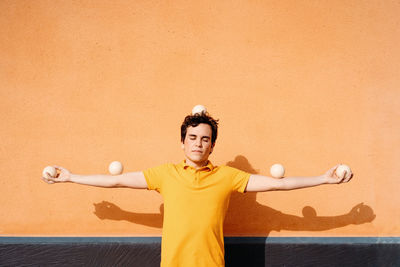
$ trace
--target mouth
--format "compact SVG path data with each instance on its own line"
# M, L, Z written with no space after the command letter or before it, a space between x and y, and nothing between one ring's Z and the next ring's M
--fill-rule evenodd
M197 153L201 153L203 152L199 150L195 150L191 152Z

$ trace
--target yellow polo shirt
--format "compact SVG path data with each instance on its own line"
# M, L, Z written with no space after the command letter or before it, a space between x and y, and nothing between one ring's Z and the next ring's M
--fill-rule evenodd
M176 164L165 164L143 171L149 189L158 191L164 198L164 216L161 255L161 267L203 267L224 266L224 247L223 224L231 193L235 191L243 193L249 180L250 174L228 166L213 166L209 160L208 165L197 170L183 162Z

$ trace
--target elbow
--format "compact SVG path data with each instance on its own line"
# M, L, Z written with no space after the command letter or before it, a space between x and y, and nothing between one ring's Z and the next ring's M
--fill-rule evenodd
M272 191L287 190L289 189L287 184L285 180L286 179L278 179L280 180L276 180L276 182L272 184L270 190Z
M114 176L110 176L107 182L107 187L111 187L109 188L116 187L121 187L121 175L112 175Z

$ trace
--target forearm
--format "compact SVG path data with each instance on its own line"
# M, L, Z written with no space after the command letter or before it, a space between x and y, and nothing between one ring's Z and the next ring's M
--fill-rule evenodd
M338 178L335 173L336 168L340 165L337 165L329 170L324 174L319 176L305 177L289 177L278 179L266 176L252 174L247 185L245 190L251 192L261 192L273 190L289 190L310 187L317 186L323 184L337 184L347 182L352 178L353 174L351 173L345 174L342 178Z
M287 177L280 180L280 184L278 188L275 189L277 190L289 190L303 188L316 186L327 183L327 181L326 177L322 176L314 176L310 177Z
M102 187L115 187L117 186L117 182L116 176L106 175L87 175L71 174L71 175L67 182L77 183L80 184L93 186Z

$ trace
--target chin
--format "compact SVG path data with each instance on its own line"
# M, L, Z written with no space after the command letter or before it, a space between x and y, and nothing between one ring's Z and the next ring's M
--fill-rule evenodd
M191 160L191 161L196 163L200 163L205 161L207 159L202 158L194 157L189 159Z

